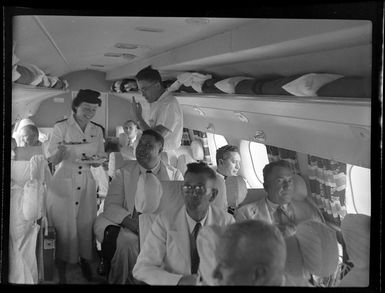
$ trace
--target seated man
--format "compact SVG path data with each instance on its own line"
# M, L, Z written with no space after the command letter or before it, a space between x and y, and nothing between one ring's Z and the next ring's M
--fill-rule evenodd
M133 270L134 277L150 285L195 285L197 282L197 273L199 265L199 257L196 245L196 238L201 226L212 225L224 226L234 222L233 217L224 211L210 204L215 198L218 192L215 186L216 176L214 171L204 163L192 163L187 165L187 169L183 186L181 191L184 198L184 206L180 209L176 210L171 213L162 213L157 216L147 236L142 249L138 257L137 262Z
M295 233L295 226L301 222L307 220L312 220L324 222L324 220L321 213L312 201L307 196L303 201L293 200L293 194L294 188L292 171L289 163L281 159L280 161L272 162L266 165L263 170L264 184L264 188L267 193L267 197L241 207L235 213L236 222L251 219L256 219L263 220L278 226L284 237L289 236Z
M108 278L109 282L117 284L134 283L137 281L132 278L132 268L135 263L139 248L139 235L138 211L141 212L142 206L138 206L138 197L142 196L138 190L144 191L148 187L154 190L159 190L160 180L177 180L182 181L183 177L180 171L166 164L160 160L160 155L162 151L164 141L162 136L154 130L146 130L140 139L136 151L136 155L137 161L129 161L126 166L116 172L116 176L112 179L104 205L104 211L96 220L94 226L94 231L99 242L103 242L103 235L110 225L115 225L118 230L118 234L116 242L116 250L111 261L111 267ZM151 194L155 196L161 196L158 194Z
M278 229L272 225L262 221L245 221L241 223L236 223L228 226L220 237L219 245L215 253L217 264L213 272L212 276L217 285L281 286L284 285L284 273L286 258L286 247L284 239Z
M233 176L237 176L240 169L241 159L238 147L230 145L225 145L217 150L216 155L217 169L217 173L218 181L222 181L222 186L225 186L225 181L228 177ZM221 205L225 207L225 209L229 208L229 212L233 214L233 211L236 206L237 198L243 195L233 194L227 194L226 189L224 192L226 197L222 199L218 197L214 203L214 204Z
M139 140L138 125L132 120L126 120L128 121L124 122L123 127L124 133L121 133L119 136L120 151L125 159L129 159L134 160L136 159L135 155L135 151Z

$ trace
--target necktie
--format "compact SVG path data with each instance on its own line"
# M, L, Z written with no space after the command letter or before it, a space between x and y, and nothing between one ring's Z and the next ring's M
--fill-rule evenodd
M152 173L152 171L150 170L146 170L146 173Z
M198 221L196 224L192 233L191 254L191 272L192 274L196 274L198 270L199 266L199 261L200 261L196 243L196 239L198 234L201 227L201 225Z

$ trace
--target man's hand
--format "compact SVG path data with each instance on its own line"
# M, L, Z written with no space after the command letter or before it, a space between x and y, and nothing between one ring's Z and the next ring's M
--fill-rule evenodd
M197 284L198 276L197 274L192 274L194 275L186 275L182 277L179 281L177 285L195 285Z
M121 224L121 226L130 230L134 233L137 234L139 234L139 222L138 217L131 218L131 216L129 215L125 217Z

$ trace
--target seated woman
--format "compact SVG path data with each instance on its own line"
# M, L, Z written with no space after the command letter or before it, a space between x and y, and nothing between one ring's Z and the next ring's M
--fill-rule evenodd
M43 155L41 145L38 141L38 132L36 127L32 125L28 125L22 129L23 135L22 137L23 147L15 147L16 143L14 139L12 144L11 179L10 210L9 258L9 283L34 284L38 283L38 273L36 255L36 244L38 232L40 227L36 221L45 215L44 204L45 188L43 183L49 180L51 174L48 168L48 164Z

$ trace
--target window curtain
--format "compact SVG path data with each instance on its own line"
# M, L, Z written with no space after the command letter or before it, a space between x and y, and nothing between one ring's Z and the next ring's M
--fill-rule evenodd
M197 139L201 141L203 146L204 154L204 159L203 161L209 165L212 165L208 143L207 134L204 132L199 131L197 130L193 130L193 139Z
M284 160L290 163L292 170L295 174L300 174L299 163L298 165L297 155L295 151L293 151L281 148L266 145L266 148L269 162L272 162L280 160Z
M190 146L191 144L191 140L192 142L188 128L183 128L183 131L181 145L184 146Z
M326 221L335 225L340 226L342 220L346 214L345 188L346 186L346 164L309 155L308 159L309 177L311 193L314 200L321 211Z

